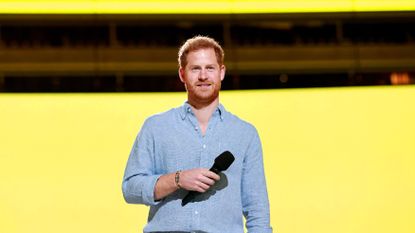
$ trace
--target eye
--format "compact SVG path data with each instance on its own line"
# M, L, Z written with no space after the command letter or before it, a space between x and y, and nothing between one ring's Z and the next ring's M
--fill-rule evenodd
M200 69L200 67L192 67L191 70L193 72L199 71Z
M212 66L208 66L206 69L209 71L214 71L215 69L216 68Z

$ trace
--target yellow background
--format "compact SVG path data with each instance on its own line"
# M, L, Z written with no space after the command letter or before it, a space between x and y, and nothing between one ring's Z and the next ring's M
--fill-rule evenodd
M310 0L203 0L199 1L189 0L172 1L170 0L155 0L151 1L145 0L45 0L0 0L0 13L54 13L52 14L73 13L89 14L122 13L128 14L136 13L153 14L162 13L227 13L280 13L303 12L341 12L364 11L404 11L415 10L415 1L411 0Z
M371 87L245 91L228 91L222 93L221 100L229 110L256 125L263 142L265 163L271 208L271 222L276 232L293 233L388 233L392 232L407 233L415 232L415 108L415 86L401 87ZM185 99L185 93L133 93L129 94L0 94L0 232L5 233L71 233L75 232L126 233L140 232L146 220L147 207L125 204L121 192L121 183L126 161L134 139L144 119L150 115L181 104Z

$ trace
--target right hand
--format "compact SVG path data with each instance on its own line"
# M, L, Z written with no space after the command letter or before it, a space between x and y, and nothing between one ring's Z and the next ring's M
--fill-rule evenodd
M196 168L194 169L193 169L181 171L180 176L179 185L184 189L191 191L195 191L203 193L204 192L208 190L214 183L220 179L219 175L205 168Z

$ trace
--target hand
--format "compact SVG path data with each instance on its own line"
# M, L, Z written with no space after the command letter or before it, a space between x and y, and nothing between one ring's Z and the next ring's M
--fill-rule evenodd
M181 171L180 176L179 185L184 189L191 191L195 191L203 193L204 192L208 190L214 183L220 179L220 176L206 168L198 168L194 169Z

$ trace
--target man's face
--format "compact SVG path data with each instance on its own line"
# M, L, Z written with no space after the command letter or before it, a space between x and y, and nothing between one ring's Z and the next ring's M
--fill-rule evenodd
M218 98L220 87L221 89L221 82L224 78L225 72L225 65L219 65L214 50L210 48L211 49L202 49L190 52L187 57L187 66L179 68L179 75L181 80L185 85L188 94L188 98L190 102L201 104L207 104L212 102Z

